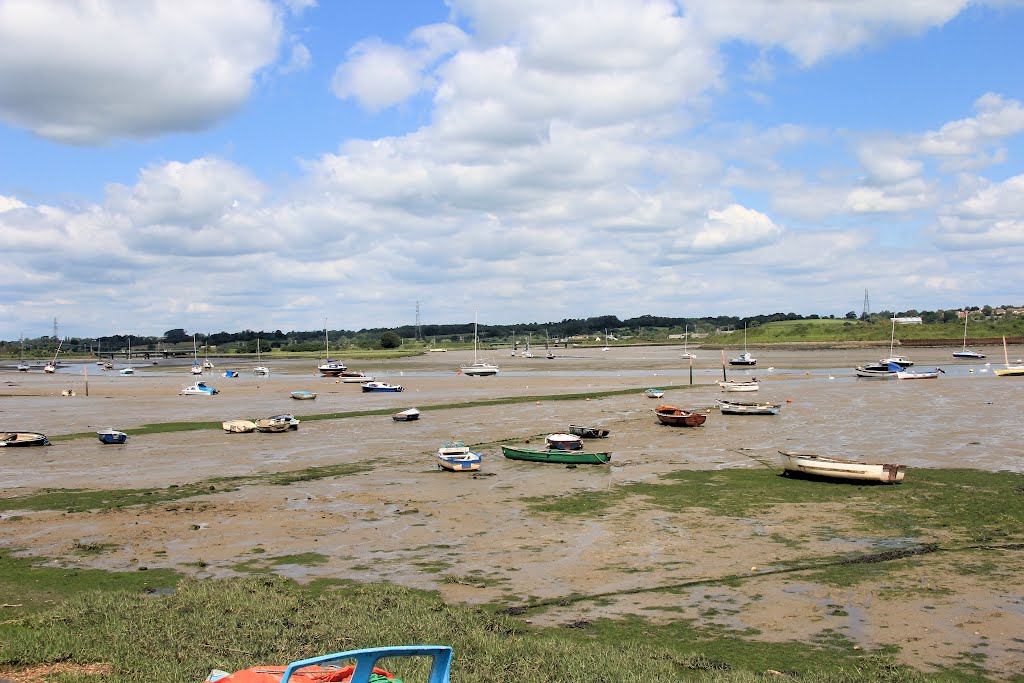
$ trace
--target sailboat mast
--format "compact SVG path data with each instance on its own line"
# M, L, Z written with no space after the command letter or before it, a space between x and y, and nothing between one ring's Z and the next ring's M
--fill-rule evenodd
M964 315L965 320L964 329L963 350L966 351L967 326L969 313L965 308Z

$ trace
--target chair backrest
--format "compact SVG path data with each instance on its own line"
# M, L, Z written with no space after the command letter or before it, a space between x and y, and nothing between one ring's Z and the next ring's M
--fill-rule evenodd
M280 683L288 683L292 675L298 670L309 666L320 665L333 661L350 659L355 661L355 669L349 683L368 683L374 667L381 658L396 657L428 656L432 658L432 668L428 683L449 683L449 675L453 648L446 646L421 645L423 646L405 646L370 648L325 655L291 663L284 672Z

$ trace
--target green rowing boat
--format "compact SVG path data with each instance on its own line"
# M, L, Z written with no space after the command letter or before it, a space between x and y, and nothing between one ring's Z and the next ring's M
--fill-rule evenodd
M507 459L537 462L543 462L567 464L608 464L611 459L611 452L588 452L577 450L549 449L536 449L501 446L503 454Z

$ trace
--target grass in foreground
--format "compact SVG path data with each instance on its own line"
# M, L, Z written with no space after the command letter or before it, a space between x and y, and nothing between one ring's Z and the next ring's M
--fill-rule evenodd
M625 621L575 622L563 628L534 628L487 608L444 604L436 595L387 585L333 586L321 582L305 586L272 576L227 580L182 580L172 594L144 593L137 590L90 591L47 611L0 624L0 670L53 662L108 664L108 673L73 679L114 683L202 681L211 668L234 670L256 665L283 664L302 658L350 649L400 644L444 644L454 647L453 679L465 683L583 683L631 681L708 681L738 683L772 680L795 680L827 683L984 681L963 671L924 674L894 664L887 653L856 651L845 640L824 638L815 643L759 643L735 637L709 637L682 621L660 628L637 618ZM383 665L408 683L425 680L424 667L397 660Z

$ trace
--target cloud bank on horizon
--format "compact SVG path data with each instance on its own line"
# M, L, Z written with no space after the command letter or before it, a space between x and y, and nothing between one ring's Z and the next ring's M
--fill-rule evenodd
M1024 255L1024 109L1018 67L1023 61L1024 4L1006 0L911 3L786 0L566 0L391 0L380 3L248 0L0 0L0 243L7 258L0 276L0 340L49 333L54 317L67 335L266 329L360 328L411 324L419 301L423 323L543 321L607 314L691 316L788 312L842 315L859 307L866 288L876 309L928 309L1024 303L1015 270Z

